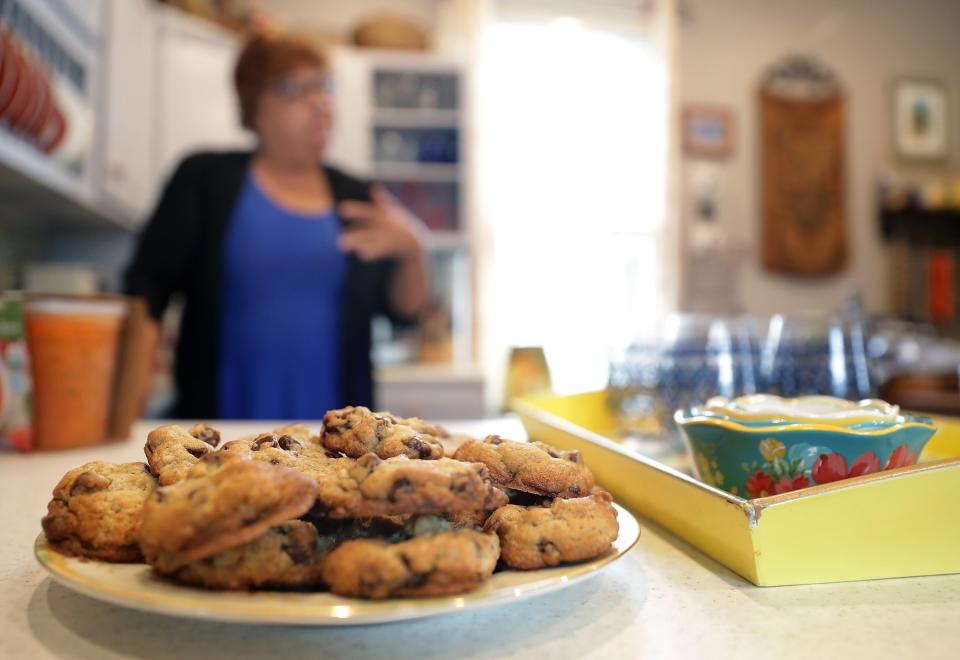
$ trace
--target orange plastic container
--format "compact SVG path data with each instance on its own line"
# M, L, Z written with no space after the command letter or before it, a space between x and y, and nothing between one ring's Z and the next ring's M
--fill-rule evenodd
M118 359L119 342L126 311L126 304L120 300L67 298L41 298L27 301L24 308L27 343L30 355L33 386L33 431L35 448L56 449L91 445L106 441L109 430L114 381Z

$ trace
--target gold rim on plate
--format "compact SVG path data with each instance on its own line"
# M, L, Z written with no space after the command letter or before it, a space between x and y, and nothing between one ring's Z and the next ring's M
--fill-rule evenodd
M610 551L600 557L584 562L530 571L507 570L495 574L476 591L456 597L421 598L402 598L373 601L343 597L326 592L236 591L213 591L176 584L156 576L146 564L115 564L66 556L51 548L42 532L35 541L35 557L55 581L72 590L93 598L133 609L188 618L258 624L338 626L402 621L515 602L561 589L591 577L623 556L636 545L641 531L636 519L624 507L614 504L618 514L619 534Z

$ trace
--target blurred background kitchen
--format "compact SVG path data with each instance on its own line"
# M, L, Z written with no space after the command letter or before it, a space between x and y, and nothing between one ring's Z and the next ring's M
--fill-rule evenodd
M0 289L86 294L119 291L139 233L173 167L193 150L251 148L253 137L241 128L231 77L238 51L250 33L295 31L326 51L332 64L335 125L327 159L355 176L385 184L429 228L430 303L412 330L375 319L373 353L377 407L434 419L477 418L500 411L510 394L549 388L563 393L610 387L611 401L643 433L658 433L674 408L712 396L759 392L836 394L850 399L882 395L922 411L960 412L957 246L960 242L960 3L949 0L596 0L179 0L0 0ZM147 412L162 416L172 401L171 366L179 308L167 309Z

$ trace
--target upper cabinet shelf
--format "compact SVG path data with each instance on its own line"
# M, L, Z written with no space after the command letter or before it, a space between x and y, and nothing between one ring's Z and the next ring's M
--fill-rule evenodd
M8 222L27 221L31 218L48 219L70 211L75 206L91 209L96 207L96 152L94 118L98 102L102 45L97 35L98 25L79 20L69 4L24 0L7 0L0 3L0 161L3 170L2 191L5 201L16 198L19 202L3 214ZM111 214L103 213L106 222Z
M460 114L459 110L443 109L380 108L375 108L373 112L373 123L381 127L404 128L457 128L460 123Z
M0 0L0 76L10 76L12 58L8 41L15 38L17 59L30 59L36 80L48 79L52 94L36 93L43 85L17 86L20 95L31 89L31 106L22 99L10 103L3 96L9 85L0 84L0 221L29 223L33 219L135 230L145 220L173 166L187 153L200 149L250 148L251 140L238 125L231 75L239 44L238 37L210 23L153 0ZM46 137L45 125L64 127L63 136L55 141ZM46 114L64 121L44 120L43 103L57 108ZM18 105L35 110L8 111Z

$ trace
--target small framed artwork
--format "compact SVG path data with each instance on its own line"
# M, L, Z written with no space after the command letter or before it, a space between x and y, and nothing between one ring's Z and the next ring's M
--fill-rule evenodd
M710 158L726 158L733 152L735 141L735 120L733 112L726 107L698 104L684 106L682 114L683 148L686 155Z
M941 159L947 157L949 152L949 114L947 93L945 85L937 80L918 78L904 78L895 82L894 99L894 121L896 154L900 157L910 159Z

